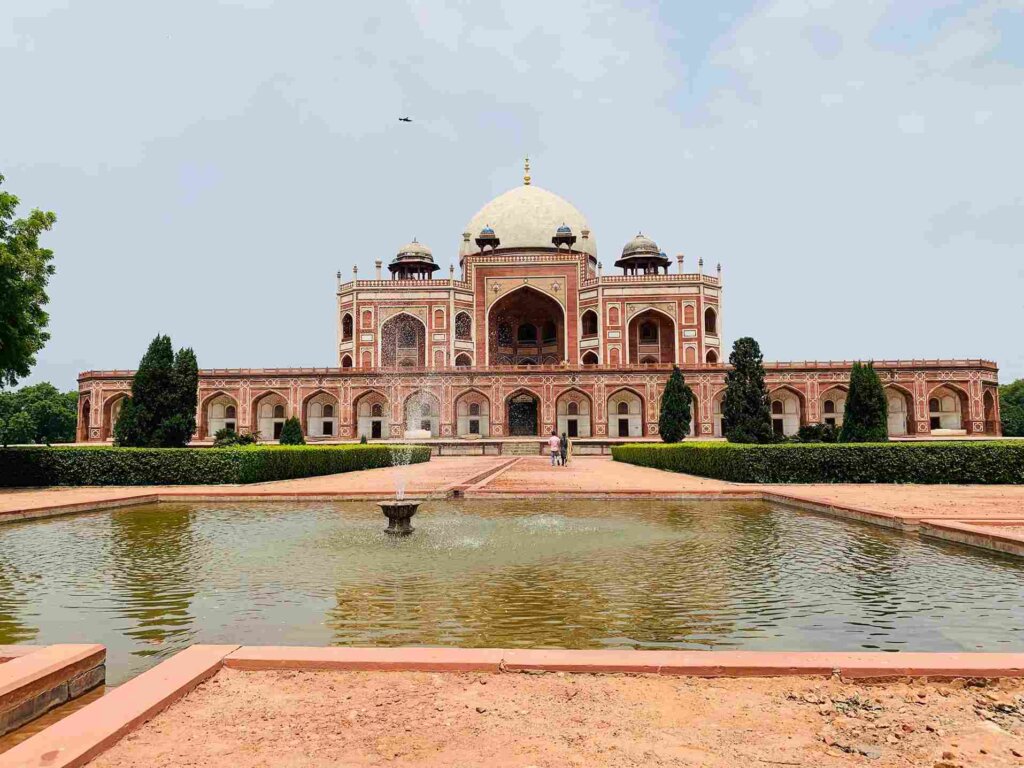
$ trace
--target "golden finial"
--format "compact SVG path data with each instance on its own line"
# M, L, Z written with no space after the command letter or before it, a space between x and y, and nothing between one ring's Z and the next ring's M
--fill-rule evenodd
M525 159L524 170L524 178L523 176L524 185L530 185L531 181L529 159L527 155Z

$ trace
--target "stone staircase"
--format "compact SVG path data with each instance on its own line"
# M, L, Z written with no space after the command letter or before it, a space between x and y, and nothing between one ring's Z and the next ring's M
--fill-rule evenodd
M530 440L528 441L506 441L501 444L501 455L506 456L540 456L542 443L539 441Z

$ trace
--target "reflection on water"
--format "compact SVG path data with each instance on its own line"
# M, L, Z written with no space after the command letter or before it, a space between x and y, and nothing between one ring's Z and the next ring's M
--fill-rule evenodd
M109 647L109 681L116 684L190 643L439 645L595 648L607 647L859 650L1024 650L1024 564L1019 560L760 503L611 501L429 501L418 514L416 535L398 540L383 534L384 519L374 503L168 504L0 526L0 643L101 642Z

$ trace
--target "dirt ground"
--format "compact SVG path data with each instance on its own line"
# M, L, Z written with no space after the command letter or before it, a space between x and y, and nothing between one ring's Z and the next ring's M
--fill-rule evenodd
M527 768L574 766L705 766L709 768L773 766L924 766L930 768L1024 766L1024 681L856 684L815 678L704 679L625 675L271 672L223 671L91 763L92 768L183 766L281 767L368 766Z

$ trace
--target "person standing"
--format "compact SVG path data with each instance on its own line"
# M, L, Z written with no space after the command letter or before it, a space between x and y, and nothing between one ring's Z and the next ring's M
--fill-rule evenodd
M570 443L566 432L563 432L560 441L560 458L562 466L566 466L568 462L568 456L570 448Z
M561 443L556 430L553 430L549 438L548 442L551 460L551 466L556 466L560 457Z

